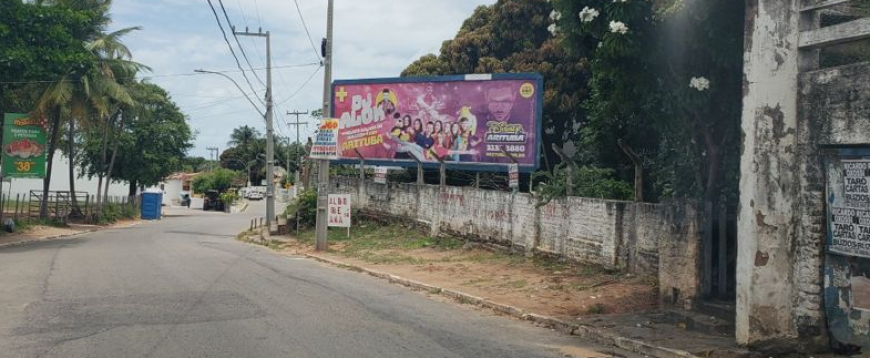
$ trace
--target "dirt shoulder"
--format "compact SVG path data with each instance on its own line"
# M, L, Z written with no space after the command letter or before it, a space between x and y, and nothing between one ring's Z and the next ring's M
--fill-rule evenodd
M65 226L54 226L38 225L28 226L21 230L14 233L0 235L0 247L24 244L32 242L68 237L101 230L126 227L140 224L141 220L136 219L134 220L122 220L110 225L82 225L72 224Z
M439 287L459 291L526 311L548 316L569 319L595 314L635 313L655 309L657 302L655 280L648 277L639 277L590 265L557 262L549 259L531 258L479 249L460 240L445 238L432 238L400 225L381 225L373 223L363 223L353 229L350 240L342 230L330 231L330 251L319 255L348 265L366 268ZM283 253L295 255L313 252L312 232L302 232L298 237L277 238L282 242L273 244L273 248Z

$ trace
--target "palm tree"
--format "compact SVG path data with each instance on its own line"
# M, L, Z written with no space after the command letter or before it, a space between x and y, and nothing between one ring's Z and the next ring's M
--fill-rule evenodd
M236 147L240 147L247 150L251 144L253 142L261 137L261 133L256 129L252 127L246 125L234 129L230 137L232 139L228 142L228 146Z

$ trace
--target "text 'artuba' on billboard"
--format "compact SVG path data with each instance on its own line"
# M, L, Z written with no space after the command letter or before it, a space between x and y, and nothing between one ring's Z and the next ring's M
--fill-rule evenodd
M416 166L419 161L432 168L443 161L452 169L491 171L502 171L515 161L523 172L531 172L538 168L543 94L543 80L539 74L494 74L413 78L400 78L336 81L333 85L333 117L339 120L339 159L349 163L357 163L360 153L365 159L367 164L389 166Z

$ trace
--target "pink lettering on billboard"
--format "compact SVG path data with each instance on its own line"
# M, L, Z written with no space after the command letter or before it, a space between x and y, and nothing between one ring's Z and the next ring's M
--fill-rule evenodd
M388 162L392 165L416 165L416 160L426 163L438 163L442 161L454 165L488 168L504 167L514 162L507 156L512 156L524 171L535 170L537 165L541 103L543 90L541 76L534 74L511 74L474 77L472 81L460 76L424 78L337 81L333 86L334 117L339 120L340 159L357 160L356 150L367 160Z

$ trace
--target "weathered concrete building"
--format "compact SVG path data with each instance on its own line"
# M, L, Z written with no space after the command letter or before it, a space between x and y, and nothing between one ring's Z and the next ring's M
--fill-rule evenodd
M739 344L770 350L812 350L843 346L870 348L870 222L870 197L867 182L870 177L870 63L819 69L820 52L830 46L870 37L870 19L845 17L829 23L819 22L825 12L850 3L842 0L748 0L744 89L743 136L738 227L737 303L736 336Z

